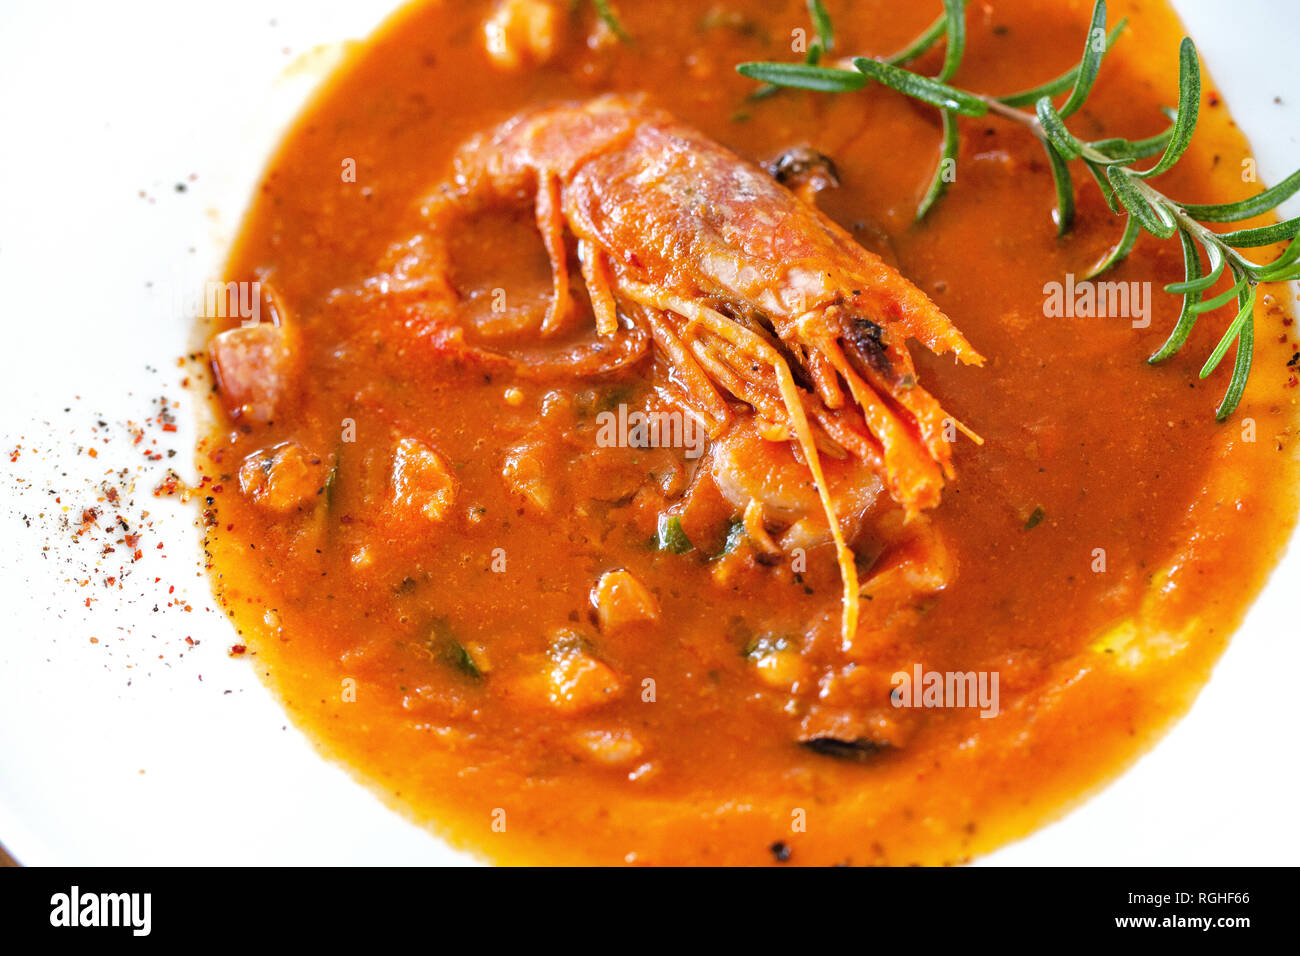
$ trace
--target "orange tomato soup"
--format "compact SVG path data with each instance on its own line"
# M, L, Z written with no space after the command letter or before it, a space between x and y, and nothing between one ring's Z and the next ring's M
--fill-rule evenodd
M1047 284L1082 275L1118 238L1122 223L1081 175L1075 229L1059 239L1050 214L1055 193L1040 144L1022 128L996 118L965 119L955 184L921 223L913 215L938 158L937 111L877 86L838 95L786 91L761 100L733 67L742 60L791 59L791 31L809 26L802 1L616 3L631 43L614 37L587 3L521 4L543 20L488 29L496 3L418 3L403 9L344 63L291 129L268 166L228 265L229 280L261 282L263 322L245 335L211 339L216 374L210 428L199 450L212 581L254 661L302 729L398 809L467 850L498 862L697 864L932 864L962 862L1030 832L1119 772L1186 710L1278 555L1295 519L1295 350L1286 289L1269 288L1258 305L1255 370L1238 413L1224 425L1213 420L1232 362L1202 382L1196 372L1230 320L1229 308L1201 319L1186 350L1157 368L1145 363L1178 318L1179 300L1161 288L1182 278L1179 244L1145 237L1108 280L1148 285L1149 319L1047 315ZM537 331L553 283L532 200L476 209L441 236L447 310L466 331L449 346L427 321L432 234L421 205L453 176L456 147L523 110L614 93L634 94L756 164L800 147L832 160L839 180L812 200L851 236L925 292L988 361L966 367L911 343L917 379L984 443L958 439L941 503L909 523L869 473L826 455L829 485L857 508L852 543L862 590L858 648L844 652L841 577L803 456L786 441L710 438L697 449L602 442L601 425L660 405L672 372L628 316L624 357L602 346L572 241L574 320L558 339ZM968 50L956 84L995 94L1038 85L1077 61L1091 4L1053 0L993 0L969 5ZM1073 126L1091 138L1155 135L1176 98L1178 21L1163 2L1112 3L1132 19ZM1238 173L1249 149L1207 79L1201 126L1189 155L1159 183L1167 194L1206 204L1249 195ZM876 56L899 50L935 18L939 3L830 2L839 51ZM995 700L929 708L899 677L975 674ZM916 66L933 74L942 43ZM743 500L768 506L746 524ZM239 325L215 319L206 337Z

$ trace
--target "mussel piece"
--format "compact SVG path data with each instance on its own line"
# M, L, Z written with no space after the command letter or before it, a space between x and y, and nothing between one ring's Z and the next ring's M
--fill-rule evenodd
M815 193L827 188L839 187L840 180L836 166L830 158L808 146L797 146L783 152L765 165L766 171L778 182L798 192Z
M827 736L820 736L800 741L800 745L816 754L843 760L866 762L890 748L890 744L863 737L848 740Z

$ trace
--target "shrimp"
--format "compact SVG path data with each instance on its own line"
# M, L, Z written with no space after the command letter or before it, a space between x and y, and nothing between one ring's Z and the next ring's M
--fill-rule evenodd
M767 439L793 440L813 478L831 530L844 589L842 643L850 650L857 630L858 588L853 556L845 542L818 455L856 456L872 467L909 517L938 504L945 479L952 478L950 428L960 427L919 384L905 341L914 338L935 353L951 352L965 364L982 364L983 358L929 298L825 215L761 169L637 97L612 95L526 112L467 142L454 156L453 175L426 200L422 210L435 235L492 204L531 202L552 272L553 290L539 328L543 336L554 336L575 322L565 230L577 239L578 259L599 335L613 336L628 324L648 329L691 409L715 438L725 430L739 401L753 410Z

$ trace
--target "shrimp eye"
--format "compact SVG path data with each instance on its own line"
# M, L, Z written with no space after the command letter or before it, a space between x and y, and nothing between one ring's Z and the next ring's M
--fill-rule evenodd
M892 372L892 366L887 354L884 338L884 332L881 326L865 318L856 317L849 323L845 338L855 356L881 374L888 374Z

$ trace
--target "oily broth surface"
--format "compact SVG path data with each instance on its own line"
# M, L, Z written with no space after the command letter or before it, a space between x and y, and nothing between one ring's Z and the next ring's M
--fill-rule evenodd
M770 844L787 842L794 862L951 862L989 849L1027 830L1119 769L1189 704L1293 522L1292 393L1285 389L1282 310L1261 311L1260 359L1242 410L1269 439L1249 444L1211 420L1224 376L1197 384L1194 373L1223 324L1203 321L1184 355L1154 371L1142 363L1177 318L1177 302L1158 289L1181 276L1178 246L1143 240L1113 279L1154 284L1150 328L1121 319L1044 319L1043 284L1084 270L1117 237L1119 225L1090 184L1081 182L1076 232L1058 242L1048 214L1053 189L1038 145L1007 123L967 121L957 184L923 225L911 216L935 160L938 127L934 112L881 90L836 97L789 94L747 105L751 84L731 71L741 59L784 58L784 37L806 21L802 2L761 4L747 27L699 28L710 4L678 2L626 9L635 46L588 50L578 29L554 65L514 75L489 68L480 43L485 4L421 4L402 12L348 63L301 119L271 163L230 264L232 278L268 272L303 327L311 377L296 406L266 431L245 435L221 422L201 451L201 466L217 483L209 541L217 590L297 722L398 806L474 850L505 861L771 862ZM912 348L924 386L987 440L957 446L956 477L934 517L961 569L920 627L900 637L928 669L999 671L1003 714L987 721L970 711L924 713L905 748L872 765L844 764L794 748L778 696L758 693L725 625L765 601L765 624L786 629L834 608L834 575L812 573L813 596L787 579L760 580L761 591L708 589L707 571L639 550L620 526L592 539L587 526L523 515L501 486L499 450L526 430L546 389L529 386L518 410L501 403L505 379L367 348L363 321L329 296L372 275L387 246L417 231L416 200L445 175L449 152L467 136L532 104L645 88L659 104L750 159L806 142L835 159L844 185L821 196L822 208L926 291L990 360L985 369L961 368ZM464 639L490 645L493 659L511 662L539 651L548 628L586 625L586 597L595 576L609 566L635 567L660 599L662 620L601 644L633 688L594 720L632 728L657 770L640 781L581 761L562 746L570 725L485 694L409 648L431 613L453 611ZM358 453L340 475L340 506L347 511L377 480L365 458L398 434L425 438L459 468L457 479L486 521L419 538L396 528L336 527L327 547L306 552L242 500L227 477L246 453L291 438L328 451L345 416L358 420ZM1005 0L973 11L962 85L998 92L1032 85L1070 66L1087 22L1084 4ZM1141 64L1117 47L1078 126L1091 137L1156 133L1176 69L1177 22L1162 4L1130 4L1132 45L1154 53ZM1242 195L1232 175L1248 148L1221 108L1207 108L1194 149L1161 188L1205 202ZM832 6L843 49L875 54L896 49L927 24L935 11L867 2ZM348 554L368 535L381 539L390 576L352 574ZM493 546L509 552L509 584L487 567ZM340 182L341 159L356 159L357 182ZM635 692L646 676L657 681L654 705ZM1142 625L1126 643L1115 629L1132 618ZM537 263L521 239L521 271ZM355 681L356 701L342 698L343 680ZM802 811L807 830L791 832L793 813ZM1107 571L1092 571L1100 547Z

